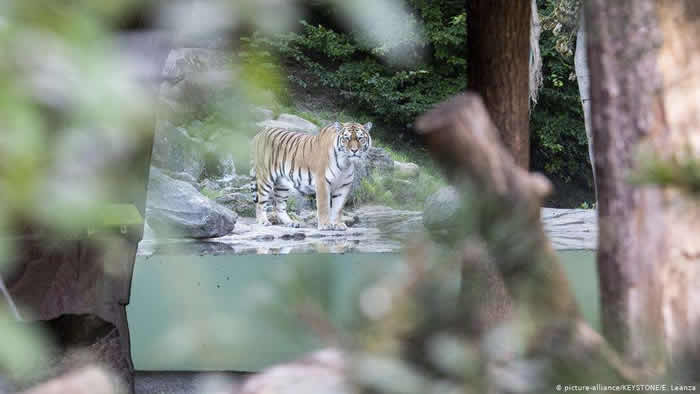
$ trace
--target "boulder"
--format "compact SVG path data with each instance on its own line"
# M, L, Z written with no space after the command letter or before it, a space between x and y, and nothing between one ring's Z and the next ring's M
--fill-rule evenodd
M193 73L208 73L212 72L217 73L230 67L232 63L230 55L227 51L223 51L200 48L178 48L170 51L164 65L162 73L162 77L167 80L176 81L181 81L187 78Z
M316 204L314 195L305 195L299 192L295 188L290 191L288 202L288 210L292 212L298 213L304 210L316 210Z
M233 155L229 152L222 152L217 141L205 141L190 130L197 129L197 122L193 122L186 127L177 127L162 135L160 139L155 140L158 148L154 148L154 155L152 161L154 165L165 170L169 176L191 183L195 183L203 178L214 179L229 179L235 176L236 168Z
M151 168L148 193L146 213L149 224L156 235L192 238L212 238L227 235L233 231L237 218L236 214L227 208L212 201L198 191L188 183L170 178L157 168Z
M276 127L299 131L311 134L318 134L320 128L314 124L298 116L289 114L281 114L276 120L266 120L255 124L261 127Z
M194 178L191 174L184 172L170 172L164 171L167 175L174 179L186 182L192 184L196 184L198 180Z
M165 169L171 173L184 173L198 181L204 170L205 153L202 148L203 140L196 138L192 138L184 127L175 127L165 130L161 128L160 133L157 128L154 144L152 163L157 167Z
M276 121L287 123L294 126L290 128L292 128L306 131L312 133L319 132L319 127L313 123L307 120L295 115L289 114L280 114Z
M371 147L368 152L365 160L355 164L355 171L356 177L362 178L377 170L379 175L384 175L391 174L394 169L394 162L388 152L382 148L376 147Z
M365 205L347 214L358 218L358 225L364 227L377 228L383 233L395 238L401 238L422 232L422 213L419 211L414 211L394 209L386 206L378 205Z
M206 142L208 136L200 134L203 130L209 132L198 119L204 119L209 113L218 94L231 86L231 67L230 54L220 51L197 48L181 48L170 51L162 72L163 82L160 87L160 91L152 160L155 166L174 172L186 172L198 181L203 174L207 160L211 161L213 149ZM207 172L214 172L227 174L234 170L228 158L224 157L209 168Z
M392 182L393 184L391 189L393 192L393 196L395 201L401 203L405 203L415 201L417 197L417 190L416 186L412 181L405 179L393 179Z
M201 148L203 150L204 166L202 177L212 179L223 180L223 181L232 179L236 174L236 168L234 158L232 153L224 150L227 145L226 137L221 137L221 140L212 139L211 141L204 144Z
M454 224L456 215L462 204L461 197L457 189L451 186L447 186L440 189L427 198L424 206L423 223L426 228L431 231L442 230L448 231Z
M354 176L352 188L348 201L352 204L354 204L357 191L360 187L362 180L366 178L375 171L381 176L391 174L394 169L394 162L387 151L378 147L371 147L368 152L366 159L355 164Z
M254 187L255 178L247 175L236 175L226 179L220 179L218 182L226 189L230 189L250 191L254 190L255 186Z
M223 191L221 196L217 197L215 201L220 204L225 206L240 216L247 217L255 217L255 212L254 193L249 191L236 191L232 192L228 191Z
M252 113L253 118L256 122L260 122L274 119L274 112L271 110L266 108L260 107L257 107L253 108Z
M233 154L229 153L217 155L217 159L213 166L210 166L208 162L206 168L207 173L218 178L219 179L226 180L230 179L236 175L236 169Z
M397 177L404 178L413 178L418 176L419 172L419 167L416 163L394 161L394 173Z
M197 118L203 118L199 115L206 114L216 92L231 86L231 65L230 56L227 52L200 48L179 48L171 51L166 60L163 68L162 77L164 81L161 85L159 101L159 119L167 119L175 125L179 126Z

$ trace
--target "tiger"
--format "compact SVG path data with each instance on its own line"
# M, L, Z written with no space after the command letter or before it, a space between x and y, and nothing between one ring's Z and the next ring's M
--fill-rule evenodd
M342 221L342 210L350 192L354 177L354 164L365 159L370 148L372 139L369 132L372 127L372 123L361 124L353 122L343 123L337 121L319 130L318 136L281 128L270 127L262 129L252 140L253 157L256 180L255 187L256 223L267 226L271 224L267 216L267 207L274 201L276 215L281 224L292 227L300 227L300 223L291 219L287 212L287 201L291 187L306 195L316 194L318 229L323 231L332 230L344 231L348 228Z

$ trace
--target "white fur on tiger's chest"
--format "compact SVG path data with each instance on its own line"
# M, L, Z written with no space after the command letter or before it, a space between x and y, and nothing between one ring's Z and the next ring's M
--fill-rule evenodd
M330 190L333 191L346 185L350 182L351 184L354 173L354 165L352 161L346 158L340 153L331 148L329 152L329 158L328 165L325 172L325 181L330 184Z
M330 164L329 168L325 171L326 180L330 185L330 190L333 191L344 186L352 182L354 174L354 164L350 162L345 168L339 168Z

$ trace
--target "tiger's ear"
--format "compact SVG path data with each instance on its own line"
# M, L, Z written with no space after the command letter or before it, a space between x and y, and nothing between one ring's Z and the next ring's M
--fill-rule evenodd
M343 128L342 124L339 122L337 121L333 124L336 130L336 132L342 132Z
M369 122L363 125L363 126L365 130L369 132L373 125L372 122Z

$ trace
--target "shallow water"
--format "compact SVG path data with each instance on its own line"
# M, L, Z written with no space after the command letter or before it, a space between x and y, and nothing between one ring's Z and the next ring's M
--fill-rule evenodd
M269 365L293 359L320 346L319 336L298 318L300 312L314 312L293 310L291 305L298 305L295 292L276 294L270 283L296 283L321 304L337 327L344 327L355 312L348 301L361 283L394 267L400 258L400 254L378 253L358 253L354 254L235 255L215 255L197 256L167 255L139 256L135 265L130 304L127 308L135 367L139 370L221 370L254 371ZM599 328L599 303L594 250L559 251L573 291L585 317L594 327ZM310 269L312 264L321 264L322 269ZM325 328L315 327L322 337Z

